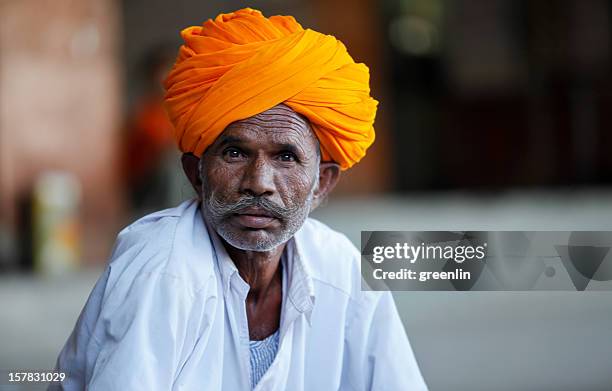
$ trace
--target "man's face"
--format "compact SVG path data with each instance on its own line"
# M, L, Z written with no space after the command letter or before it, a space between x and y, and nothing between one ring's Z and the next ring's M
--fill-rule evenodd
M290 239L301 226L311 210L314 192L318 184L319 166L318 142L306 120L285 105L279 105L260 114L231 124L204 153L201 160L202 192L202 208L205 217L227 243L239 249L255 251L269 251Z

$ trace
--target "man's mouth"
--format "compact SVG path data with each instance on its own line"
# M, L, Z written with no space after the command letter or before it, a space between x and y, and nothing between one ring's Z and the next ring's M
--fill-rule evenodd
M265 228L269 226L278 219L270 213L265 210L261 208L246 208L235 214L234 213L234 217L239 223L239 224L245 227L253 229L261 229Z

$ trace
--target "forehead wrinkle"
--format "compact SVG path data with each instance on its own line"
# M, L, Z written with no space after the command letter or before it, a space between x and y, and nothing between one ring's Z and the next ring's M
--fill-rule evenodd
M310 130L309 128L304 126L301 124L285 121L272 121L256 120L250 119L252 120L246 120L232 124L232 127L236 127L241 128L245 127L248 128L257 128L278 129L285 130L290 129L302 133Z
M252 125L267 127L290 128L294 128L301 131L311 130L310 125L308 122L294 116L289 116L277 114L269 114L265 115L259 114L258 115L242 120L236 122L231 125L238 125L236 126L254 124Z
M237 122L229 126L226 130L230 133L234 130L238 130L252 132L258 132L262 131L268 133L289 134L287 135L296 134L303 138L311 137L312 133L309 128L302 127L297 124L283 122L263 121L258 121L246 120L239 123Z
M297 113L293 112L293 116L271 114L262 115L261 113L255 116L242 120L237 121L229 125L226 129L226 134L232 134L236 130L251 132L263 132L270 134L286 135L290 137L294 136L301 141L312 140L316 145L316 137L308 122L297 118Z
M309 127L309 121L305 118L299 114L293 111L282 112L278 112L272 109L265 112L260 113L249 118L251 119L268 121L272 119L272 120L276 120L280 118L285 121L298 124L305 127Z
M268 121L273 120L278 120L286 122L295 123L307 128L310 129L310 124L307 118L302 115L298 113L288 106L282 103L281 103L263 112L257 114L251 117L246 119L247 120L251 119Z

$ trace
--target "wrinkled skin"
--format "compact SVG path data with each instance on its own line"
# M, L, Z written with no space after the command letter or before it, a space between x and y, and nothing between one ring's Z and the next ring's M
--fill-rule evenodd
M302 225L310 212L315 209L334 187L340 176L339 166L331 162L320 162L319 144L307 120L285 105L280 104L258 115L232 123L205 152L200 160L192 154L183 155L183 167L201 201L202 211L205 219L221 238L228 253L237 267L241 276L251 288L247 297L247 315L251 339L262 339L273 333L279 326L282 295L280 259L286 243Z

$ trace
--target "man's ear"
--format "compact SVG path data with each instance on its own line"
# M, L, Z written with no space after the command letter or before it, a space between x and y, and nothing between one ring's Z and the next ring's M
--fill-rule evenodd
M200 159L196 156L191 153L184 153L181 158L182 166L185 173L190 182L199 198L201 199L202 182L200 176L199 167L199 163Z
M313 210L318 207L334 188L339 181L341 172L340 167L337 163L331 162L321 162L319 170L319 184L317 188L314 193L313 206Z

